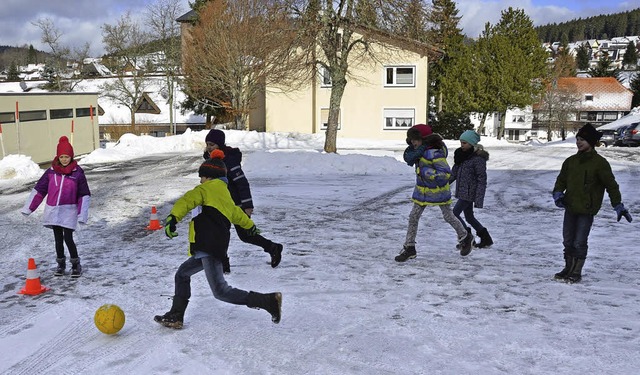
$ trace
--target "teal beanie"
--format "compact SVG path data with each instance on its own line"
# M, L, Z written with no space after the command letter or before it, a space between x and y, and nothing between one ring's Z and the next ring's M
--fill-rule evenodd
M463 132L459 138L462 141L464 141L472 145L472 146L476 146L480 141L480 135L476 132L472 130L467 130Z

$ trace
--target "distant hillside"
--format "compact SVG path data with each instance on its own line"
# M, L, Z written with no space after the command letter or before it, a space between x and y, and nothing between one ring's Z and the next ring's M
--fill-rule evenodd
M7 69L12 64L20 66L24 66L31 63L35 64L44 62L49 54L45 52L37 50L30 46L20 47L0 45L0 71Z
M540 38L543 42L561 42L565 40L569 42L592 39L609 39L614 37L633 36L640 35L640 8L634 10L621 13L595 16L584 19L581 18L557 24L553 23L535 28Z

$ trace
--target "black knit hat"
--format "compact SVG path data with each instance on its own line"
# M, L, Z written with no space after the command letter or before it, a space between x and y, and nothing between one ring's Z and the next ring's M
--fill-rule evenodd
M225 144L225 134L222 130L216 129L211 129L205 138L205 142L210 142L214 143L220 147L223 147Z
M217 149L211 152L209 159L202 163L198 171L199 177L216 178L222 177L226 177L227 169L225 164L222 159L224 158L224 154L221 150Z
M579 130L576 136L582 138L586 141L594 148L598 143L603 134L602 132L596 130L592 125L588 123L581 128Z

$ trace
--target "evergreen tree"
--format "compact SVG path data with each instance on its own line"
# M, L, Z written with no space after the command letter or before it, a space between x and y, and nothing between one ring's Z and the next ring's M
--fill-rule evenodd
M589 67L589 49L587 43L585 42L578 46L576 53L576 57L575 59L577 68L582 71L586 71Z
M12 62L9 66L8 70L7 81L19 81L20 79L18 70L17 66L15 62Z
M448 0L433 0L432 11L429 16L430 27L428 31L429 42L438 47L443 53L441 58L431 60L429 73L430 114L437 114L442 132L446 126L457 127L458 120L448 121L452 119L465 118L474 106L472 100L471 89L475 80L474 73L471 68L471 59L468 48L464 44L464 37L461 30L458 26L460 20L455 2Z
M623 67L629 68L633 68L637 66L639 55L634 42L630 41L628 44L627 48L622 61Z
M596 67L589 69L588 72L591 77L616 77L620 69L615 68L611 59L609 58L608 53L605 52L600 58L597 63Z
M547 74L547 53L541 46L532 22L522 9L509 8L501 13L501 20L492 28L488 23L479 43L479 61L474 65L484 68L485 89L480 106L483 113L494 112L501 114L501 124L497 135L499 139L503 137L505 121L504 114L507 109L516 107L523 108L534 103L544 89L542 81Z
M32 64L37 64L38 62L36 50L34 49L33 45L30 45L28 50L27 59L27 63Z

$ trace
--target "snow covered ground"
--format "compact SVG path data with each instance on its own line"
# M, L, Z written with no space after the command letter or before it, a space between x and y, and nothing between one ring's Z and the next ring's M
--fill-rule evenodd
M152 316L169 310L174 272L186 256L186 221L178 224L179 237L169 241L162 231L145 230L153 204L163 219L179 196L196 185L205 132L189 132L181 136L162 138L126 136L118 145L89 154L81 159L93 196L89 223L74 234L86 273L78 280L53 276L55 257L52 231L41 226L42 207L28 218L18 212L42 171L24 156L11 155L0 161L0 242L2 246L0 312L0 373L13 374L544 374L635 374L640 366L640 249L638 245L640 148L598 148L613 166L625 203L636 220L617 223L607 196L593 227L582 283L571 285L551 280L563 266L561 238L562 211L555 207L549 195L563 160L577 150L572 142L523 147L487 139L482 142L491 155L488 165L489 182L484 208L475 212L493 236L495 245L461 257L455 249L455 234L443 221L437 209L426 209L419 228L418 258L399 265L393 259L401 249L406 230L414 179L412 169L399 160L404 144L339 140L340 155L322 153L323 136L227 131L228 144L244 150L244 169L251 183L255 206L254 219L265 236L284 244L283 262L274 270L268 264L268 255L258 248L241 242L232 232L230 284L246 290L283 292L283 318L276 326L266 312L223 303L213 297L201 273L193 277L193 296L181 332L154 324ZM106 302L119 305L126 313L126 324L118 334L109 336L98 331L93 324L94 311ZM36 261L42 284L52 289L36 297L17 294L25 284L27 261L32 256ZM452 155L459 142L447 141Z

